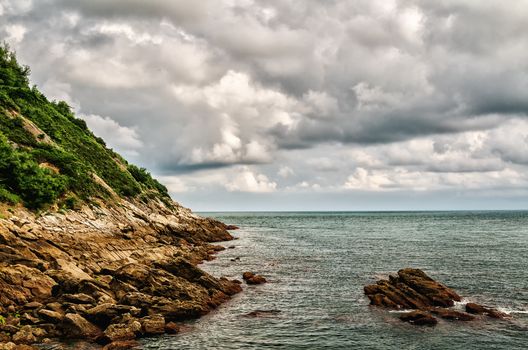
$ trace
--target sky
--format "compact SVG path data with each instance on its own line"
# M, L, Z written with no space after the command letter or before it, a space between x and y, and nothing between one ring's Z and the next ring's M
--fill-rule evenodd
M97 135L130 161L145 167L165 184L175 200L198 211L261 210L419 210L528 209L528 0L505 1L333 0L0 0L0 37L16 51L19 61L32 67L31 81L51 99L66 100Z

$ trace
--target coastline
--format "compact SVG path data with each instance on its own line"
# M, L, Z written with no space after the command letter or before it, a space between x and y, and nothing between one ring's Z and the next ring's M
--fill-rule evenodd
M0 220L0 284L3 292L0 298L0 313L5 316L0 321L0 349L30 348L35 344L51 343L56 344L78 340L91 342L107 349L127 348L139 345L133 340L140 337L179 332L178 322L197 318L206 314L242 290L239 281L231 281L225 278L216 278L201 270L197 265L204 261L214 259L214 254L226 248L211 243L233 240L227 229L235 229L213 219L200 217L175 203L171 208L160 201L141 202L124 200L116 204L101 203L83 206L79 211L53 212L37 215L22 208L6 211Z

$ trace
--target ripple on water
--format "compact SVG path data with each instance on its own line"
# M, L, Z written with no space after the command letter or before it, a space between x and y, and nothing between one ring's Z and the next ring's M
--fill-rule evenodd
M271 282L264 285L246 287L245 291L200 320L188 323L189 329L182 334L144 340L145 349L425 349L525 349L528 342L528 275L528 212L440 212L431 213L234 213L213 215L225 222L238 225L236 248L221 252L217 259L201 266L213 275L239 278L242 271L252 270L262 274ZM407 266L423 268L430 275L459 291L469 299L496 306L511 313L512 321L485 320L462 324L441 321L436 328L418 328L400 322L397 315L370 308L362 291L363 285L375 281L377 275L390 273ZM282 310L276 317L243 317L253 310ZM230 262L238 255L240 262Z

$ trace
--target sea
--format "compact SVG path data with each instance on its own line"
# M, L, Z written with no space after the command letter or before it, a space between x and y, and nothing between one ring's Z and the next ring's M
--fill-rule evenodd
M202 268L214 276L240 279L243 271L253 271L266 276L268 283L255 286L244 285L244 291L203 318L187 323L180 334L142 340L145 349L528 349L528 211L468 211L464 212L282 212L200 213L240 227L234 234L236 240L220 243L228 249L219 253L215 260L201 264ZM451 287L464 297L463 303L470 301L492 306L511 315L507 320L486 319L464 322L440 321L436 327L420 327L400 322L398 313L373 308L363 293L363 286L406 267L420 268L435 279ZM249 317L250 312L264 309L260 317Z

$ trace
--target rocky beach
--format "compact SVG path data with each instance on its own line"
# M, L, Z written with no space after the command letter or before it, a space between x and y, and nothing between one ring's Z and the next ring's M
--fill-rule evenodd
M76 211L42 213L37 215L22 208L6 210L0 221L0 312L0 349L30 349L32 344L79 340L97 343L107 349L122 349L137 345L133 340L142 336L178 332L178 322L200 317L241 291L240 281L212 277L196 266L200 262L214 258L214 253L223 248L210 243L233 239L222 222L197 216L187 209L175 204L171 209L160 201L151 201L147 204L124 200L115 205L97 204L87 205Z

